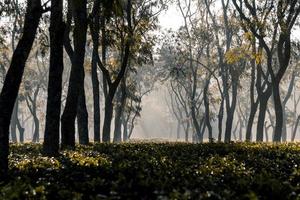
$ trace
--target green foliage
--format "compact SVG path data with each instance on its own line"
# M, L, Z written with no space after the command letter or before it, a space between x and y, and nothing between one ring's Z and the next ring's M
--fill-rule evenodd
M75 151L67 150L62 152L58 158L46 158L41 155L41 146L28 144L24 145L12 145L10 156L10 182L0 184L0 199L101 199L105 198L112 199L254 199L298 199L300 190L300 144L283 144L279 145L238 143L226 144L220 143L198 144L174 143L126 143L122 144L98 144L91 146L77 146Z

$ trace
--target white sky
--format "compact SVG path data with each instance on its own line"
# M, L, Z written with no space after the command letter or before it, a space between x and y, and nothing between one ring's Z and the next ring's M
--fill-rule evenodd
M159 18L161 27L164 29L170 29L177 30L182 24L183 26L183 19L179 10L177 10L175 6L169 6L169 9L161 14Z

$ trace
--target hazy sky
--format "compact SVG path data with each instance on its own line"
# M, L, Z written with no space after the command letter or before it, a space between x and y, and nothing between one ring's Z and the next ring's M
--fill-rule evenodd
M183 23L183 20L180 12L176 8L175 6L169 6L169 8L168 10L163 12L160 16L160 19L159 17L161 27L167 29L171 29L175 30L179 28Z

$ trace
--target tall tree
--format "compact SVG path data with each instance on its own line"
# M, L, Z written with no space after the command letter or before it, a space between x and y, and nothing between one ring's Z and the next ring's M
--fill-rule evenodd
M71 147L72 149L75 145L75 120L77 113L79 101L81 95L83 95L82 91L84 84L84 67L85 47L86 43L87 23L87 0L70 0L72 7L72 13L74 20L74 24L75 24L73 36L74 46L74 51L73 58L71 58L72 63L72 67L70 77L68 91L65 108L61 118L62 148Z
M48 86L47 111L46 109L46 124L44 137L43 150L46 155L52 156L58 154L59 146L59 134L61 107L62 85L62 75L64 66L63 63L63 41L64 37L60 37L64 34L63 13L63 0L52 0L51 3L50 31L50 64Z
M266 53L267 57L267 69L270 76L271 86L274 100L276 121L274 136L273 140L280 143L281 139L283 126L283 111L280 93L280 83L289 65L291 54L291 32L300 13L300 2L297 0L286 1L282 0L274 1L265 0L260 2L253 0L250 4L249 0L233 0L234 5L243 20L247 25L249 29L258 40L260 44ZM273 54L272 54L275 44L277 51L278 64L279 69L275 69L273 63ZM271 40L271 45L268 45L268 35ZM274 23L270 27L266 23ZM270 37L267 32L272 32ZM258 13L257 10L260 10L263 13ZM259 23L260 28L256 28ZM259 6L259 9L255 8Z
M97 69L97 58L99 46L100 21L100 8L101 4L100 0L95 0L93 6L93 8L92 13L90 17L92 22L90 22L90 28L92 36L93 43L92 58L92 64L91 62L92 67L91 74L92 78L93 96L94 126L94 142L100 142L100 96L99 83ZM104 17L103 14L102 17ZM106 19L101 19L104 20Z
M43 10L40 0L28 0L27 5L23 29L23 33L14 52L12 57L10 66L7 72L2 90L0 96L0 157L0 180L6 177L8 169L8 162L9 140L9 129L10 121L15 102L17 97L22 78L24 72L25 64L31 50L35 37L36 33Z
M104 64L103 64L100 59L98 55L97 57L97 61L99 66L103 73L103 75L108 86L108 89L107 94L105 98L105 112L104 117L103 132L102 130L103 136L103 142L110 142L111 129L111 125L113 110L113 100L118 87L121 81L125 74L126 69L127 67L130 54L130 48L131 46L133 33L132 22L131 12L132 8L132 4L131 0L128 0L126 6L125 13L127 25L127 35L124 46L124 52L122 53L122 57L119 71L115 79L113 80L108 70Z

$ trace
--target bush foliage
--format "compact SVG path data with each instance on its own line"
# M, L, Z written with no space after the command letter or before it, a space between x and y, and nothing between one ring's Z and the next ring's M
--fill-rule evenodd
M235 143L229 144L217 143L197 144L175 143L125 143L123 144L97 144L89 146L77 146L75 150L62 151L60 157L54 158L43 157L41 153L41 146L36 144L12 145L10 156L10 181L5 183L0 183L0 199L300 199L300 145L296 144L257 144Z

